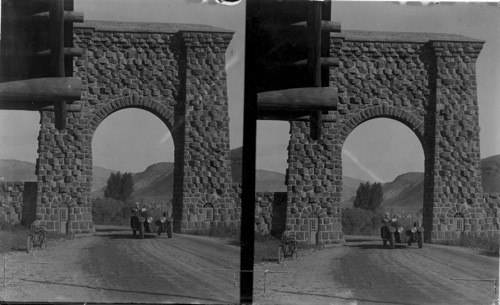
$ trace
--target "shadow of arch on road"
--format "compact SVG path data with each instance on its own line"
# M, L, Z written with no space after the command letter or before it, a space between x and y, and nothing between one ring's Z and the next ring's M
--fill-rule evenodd
M353 238L345 237L345 241L346 243L349 242L373 242L377 239L369 238Z
M97 228L95 229L96 233L101 232L110 232L123 231L127 231L127 232L131 230L129 227L124 227L122 228Z
M331 295L317 294L313 293L309 293L295 292L279 290L273 289L269 289L276 292L292 294L301 295L307 295L324 297L331 298L339 299L349 301L369 302L370 303L390 304L405 305L418 305L422 303L408 303L394 302L383 300L360 299L358 298L349 298Z
M345 245L346 247L357 248L363 250L379 249L382 250L392 250L389 246L385 246L382 244L354 244L352 245ZM418 251L416 244L409 247L407 245L397 244L396 243L394 251L395 250L400 249L409 249L416 248Z
M155 292L143 291L130 291L113 288L97 287L90 286L86 285L79 285L66 283L62 283L46 281L39 281L35 280L21 279L23 281L43 284L58 285L62 285L66 286L86 288L90 289L110 291L125 293L144 294L159 296L185 298L194 299L190 302L201 301L207 301L221 303L227 303L227 300L214 299L208 298L195 297L187 295L172 294L166 293Z

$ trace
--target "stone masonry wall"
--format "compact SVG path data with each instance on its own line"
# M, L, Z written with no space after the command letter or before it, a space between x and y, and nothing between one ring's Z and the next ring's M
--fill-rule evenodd
M69 207L70 224L69 233L93 232L90 192L92 180L92 137L101 122L112 113L127 108L139 108L150 112L164 122L173 136L175 148L175 170L173 218L177 232L198 228L200 224L200 205L211 204L218 205L215 221L229 223L235 221L235 205L230 192L232 181L230 171L226 170L229 162L229 137L224 53L233 34L224 30L201 26L94 21L75 26L74 35L75 46L84 49L84 56L74 59L74 75L82 78L83 87L82 100L75 103L81 106L81 111L68 112L66 130L56 130L54 123L54 112L42 111L37 166L38 186L37 213L43 217L45 226L51 231L59 231L58 207Z
M185 72L185 103L183 107L183 118L185 123L184 136L186 140L183 155L185 162L183 167L184 177L182 200L182 206L174 198L174 217L179 214L182 207L182 217L181 230L186 232L200 228L200 214L192 212L208 204L215 208L214 223L230 224L240 220L236 215L237 206L232 196L233 187L229 155L230 150L229 141L229 124L225 59L225 51L232 37L231 33L212 34L191 32L182 32L180 38L185 51Z
M434 142L432 146L434 167L432 172L433 182L432 217L432 239L445 239L449 229L447 225L450 219L446 213L449 208L457 204L470 212L471 231L492 230L478 224L477 219L484 219L486 215L483 207L484 201L482 190L480 162L479 127L475 62L482 48L483 42L458 42L432 41L432 47L435 58L435 98L436 108L434 113L435 119ZM430 229L431 205L426 202L424 212L424 225L426 229ZM466 226L466 232L470 227Z
M262 235L265 235L270 233L272 225L272 211L274 199L274 192L255 192L255 231Z
M322 137L316 141L310 138L309 121L291 121L289 152L289 167L287 171L288 199L287 228L297 231L297 238L307 241L308 236L307 219L311 217L317 218L324 229L319 238L320 243L342 242L343 238L340 223L340 204L342 189L342 146L351 131L364 122L376 118L391 118L404 124L412 130L420 141L425 155L424 223L427 241L444 239L448 217L445 212L454 204L466 205L473 218L480 218L484 213L479 163L479 133L475 76L475 61L484 42L459 36L398 33L382 33L355 31L347 32L341 35L332 34L330 49L331 56L340 58L339 67L330 68L330 85L338 87L339 97L338 111L330 112L324 120Z

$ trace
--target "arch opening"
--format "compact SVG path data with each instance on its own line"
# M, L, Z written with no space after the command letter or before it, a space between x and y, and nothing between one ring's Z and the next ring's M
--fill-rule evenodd
M361 184L369 185L372 192L376 192L374 185L380 183L382 190L382 199L379 208L375 210L375 214L391 213L403 218L409 218L422 222L424 192L425 158L421 135L413 121L406 121L387 116L380 116L366 119L351 127L343 142L341 154L343 183L341 199L341 205L342 209L353 208L357 190ZM377 230L375 223L366 223L373 230ZM348 230L344 234L354 233L350 231L358 228L343 228Z
M144 110L145 107L129 107L114 109L94 127L91 146L93 169L93 178L91 191L92 205L92 212L95 224L103 221L98 214L97 209L111 209L115 220L126 225L129 215L129 211L134 202L139 202L141 206L146 205L154 216L158 216L165 212L172 215L175 162L175 145L166 117L158 117L158 113L150 109ZM113 174L115 181L121 181L120 187L115 187L106 192L106 184ZM133 192L129 190L132 182ZM116 200L110 201L109 197Z

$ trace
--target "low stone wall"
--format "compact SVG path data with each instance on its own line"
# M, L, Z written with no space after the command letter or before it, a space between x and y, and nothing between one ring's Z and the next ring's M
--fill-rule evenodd
M499 218L500 210L500 193L484 193L484 197L485 201L484 206L484 210L486 214L485 223L485 227L486 231L496 231L497 235L500 230L500 222Z
M285 230L286 222L286 216L287 192L256 192L255 197L255 231L262 235L272 234L278 236Z
M23 198L24 186L24 182L20 181L9 181L7 182L0 182L0 221L7 221L13 224L19 223L21 219Z
M262 235L270 234L272 223L272 210L274 199L274 192L256 192L255 195L255 231Z
M28 225L36 219L36 204L37 182L11 181L6 181L4 182L0 182L0 221L8 222L12 224L16 224L20 223L24 225Z

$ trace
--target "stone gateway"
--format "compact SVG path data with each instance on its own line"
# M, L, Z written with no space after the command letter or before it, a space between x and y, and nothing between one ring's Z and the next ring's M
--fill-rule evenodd
M232 32L207 26L178 24L124 23L120 22L97 21L82 23L74 26L73 45L83 50L82 56L72 61L73 76L82 78L82 98L69 108L65 130L56 128L54 111L41 111L38 157L36 164L37 185L36 214L49 231L73 233L93 232L90 191L92 182L92 137L99 124L111 114L122 109L136 108L148 111L162 120L171 132L175 147L175 155L173 213L176 232L187 232L205 227L207 223L239 225L240 213L235 200L235 191L232 181L229 154L229 124L225 60L225 51L232 38ZM8 198L12 188L20 187L5 185ZM22 206L19 198L11 204ZM211 213L206 212L207 207L212 209Z
M500 202L496 194L483 194L481 178L478 109L476 77L476 62L485 41L456 35L439 34L356 31L340 30L340 23L331 21L331 2L325 2L316 17L322 19L316 37L320 42L321 86L335 88L338 94L337 107L322 116L320 137L313 137L312 115L290 116L290 138L288 148L288 157L285 229L295 231L298 241L319 244L344 242L341 224L342 164L342 147L350 133L363 122L378 118L387 118L399 121L412 130L421 143L425 158L423 220L426 242L457 238L463 234L498 234L500 227L498 211ZM259 93L311 86L311 80L307 73L315 63L311 54L311 31L304 23L315 11L308 1L288 3L256 0L247 10L251 26L246 30L257 47L247 46L247 53L255 56L256 70L262 72L255 84L255 90ZM273 208L281 206L271 194L258 194L256 201L256 230L264 233L280 226L272 224ZM313 61L306 68L298 63Z

